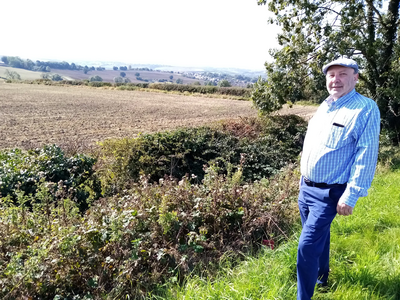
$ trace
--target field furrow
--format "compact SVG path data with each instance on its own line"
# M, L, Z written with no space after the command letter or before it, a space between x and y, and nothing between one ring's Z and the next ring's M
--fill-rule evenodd
M26 84L8 84L0 81L0 148L22 147L29 148L51 143L62 144L73 142L91 144L108 138L133 137L140 133L147 133L189 126L197 126L223 119L255 116L257 112L249 101L241 101L216 98L206 98L171 94L134 91L124 91L109 89L100 89L84 87L32 85Z

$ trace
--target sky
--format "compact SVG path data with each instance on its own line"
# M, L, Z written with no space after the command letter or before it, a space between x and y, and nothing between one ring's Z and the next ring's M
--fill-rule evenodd
M194 67L238 68L256 70L263 70L265 61L270 60L268 49L278 47L277 38L278 27L268 24L268 19L271 15L266 6L257 6L257 0L127 0L112 1L74 0L65 1L43 0L13 0L2 3L1 10L2 28L0 32L0 55L18 56L24 59L41 60L64 60L69 62L82 61L111 61L135 64L155 64Z

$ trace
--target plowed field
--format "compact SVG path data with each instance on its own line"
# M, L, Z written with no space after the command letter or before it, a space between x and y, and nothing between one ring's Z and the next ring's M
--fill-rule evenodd
M257 112L250 101L241 101L216 98L207 98L179 95L138 91L127 91L67 86L52 86L21 84L8 84L0 81L0 148L9 148L14 147L31 148L51 143L62 145L84 145L89 146L108 138L133 137L140 133L147 133L172 129L187 126L198 126L222 119L255 116ZM289 113L296 113L306 116L316 108L300 108L289 109Z

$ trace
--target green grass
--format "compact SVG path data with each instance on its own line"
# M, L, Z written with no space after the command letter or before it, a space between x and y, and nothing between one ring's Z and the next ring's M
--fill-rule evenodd
M329 281L329 288L324 291L316 290L314 300L340 299L391 300L400 299L400 170L377 174L369 191L369 196L365 198L360 198L352 216L348 217L337 216L333 223L331 231L331 273ZM159 299L285 299L296 299L296 259L298 232L291 241L275 250L266 249L256 257L249 257L244 261L233 267L226 263L222 265L222 269L215 278L205 278L198 276L193 276L181 288L170 285L164 297L153 297Z

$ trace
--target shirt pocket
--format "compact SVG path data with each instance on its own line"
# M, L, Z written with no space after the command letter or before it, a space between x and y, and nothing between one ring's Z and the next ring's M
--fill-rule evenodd
M346 143L346 128L341 126L331 125L331 127L329 130L327 139L325 144L327 148L337 149L343 147Z

